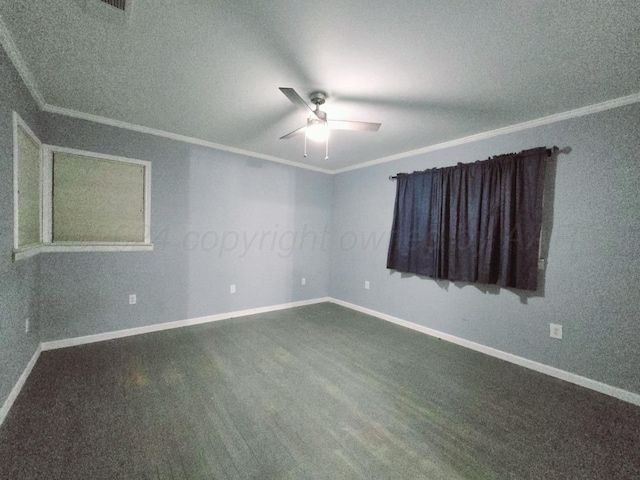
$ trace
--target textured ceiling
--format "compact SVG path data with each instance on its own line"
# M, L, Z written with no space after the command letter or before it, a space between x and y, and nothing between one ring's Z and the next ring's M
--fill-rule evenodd
M193 138L264 156L335 170L625 96L640 93L640 9L637 0L485 0L305 1L134 0L130 14L125 20L111 14L111 7L96 8L90 0L0 0L0 18L46 106L61 108ZM303 136L281 141L280 136L305 124L306 117L277 88L292 87L305 97L314 90L326 91L329 97L324 107L330 118L383 123L378 133L341 131L331 133L329 160L324 160L324 146L310 145L308 158L302 158Z

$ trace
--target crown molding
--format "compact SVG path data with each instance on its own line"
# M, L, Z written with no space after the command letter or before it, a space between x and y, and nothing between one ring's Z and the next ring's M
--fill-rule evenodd
M41 109L42 109L45 104L44 99L39 90L34 77L29 70L16 45L7 27L1 14L0 15L0 42L5 50L11 61L15 67L30 93Z
M259 153L244 150L191 137L142 126L108 118L51 105L45 103L40 107L44 111L148 134L247 156L332 175L369 167L435 151L441 150L534 128L617 108L640 102L640 92L634 94L571 110L520 123L425 147L381 158L340 169L330 170Z
M37 83L20 54L5 23L0 14L0 41L31 94L42 111L66 116L152 135L241 155L260 159L295 167L327 174L338 174L369 167L402 159L508 134L612 109L640 102L640 92L595 104L496 129L449 141L376 159L351 166L333 170L326 169L281 158L228 146L196 138L147 127L122 121L57 106L46 103L38 88Z
M43 111L125 129L152 135L232 153L314 171L327 174L334 173L330 170L272 156L228 146L196 138L147 127L96 115L56 106L46 103L42 94L41 94L34 76L31 72L19 51L8 28L0 13L0 42L39 108Z
M457 146L525 130L558 122L565 120L584 116L640 102L640 92L637 93L568 111L555 114L497 129L492 130L453 140L381 158L332 171L333 174L337 174L369 167L439 150L441 150Z
M192 137L143 126L109 118L52 105L45 103L41 108L43 111L120 128L179 141L194 145L202 146L218 150L251 157L296 167L323 173L328 174L334 173L333 171L277 157L232 147Z

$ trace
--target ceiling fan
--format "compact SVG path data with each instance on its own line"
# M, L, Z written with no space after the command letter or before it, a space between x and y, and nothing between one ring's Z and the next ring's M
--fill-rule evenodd
M307 124L279 138L282 139L288 139L300 134L305 133L305 138L304 157L306 157L306 140L308 138L314 141L325 141L326 152L325 159L328 159L328 140L329 130L375 131L379 130L381 123L340 120L328 120L326 112L320 110L320 106L324 104L327 96L324 92L317 91L310 94L311 103L315 104L315 109L308 105L296 91L292 88L284 87L279 87L283 94L295 105L306 113L310 110L311 114L307 120Z

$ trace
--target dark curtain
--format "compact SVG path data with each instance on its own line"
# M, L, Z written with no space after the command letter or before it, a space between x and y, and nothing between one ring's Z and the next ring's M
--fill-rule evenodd
M545 166L548 155L547 148L541 147L516 154L503 155L474 163L397 175L397 188L393 224L386 268L442 279L498 285L505 287L532 290L537 289L537 265L542 217L542 202Z

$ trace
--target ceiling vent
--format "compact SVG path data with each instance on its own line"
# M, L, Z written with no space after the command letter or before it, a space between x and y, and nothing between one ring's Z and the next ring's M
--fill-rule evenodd
M120 10L125 11L127 10L127 0L99 0L101 1L116 8Z
M133 4L135 0L80 0L83 2L85 11L94 17L108 23L126 25L129 23Z

